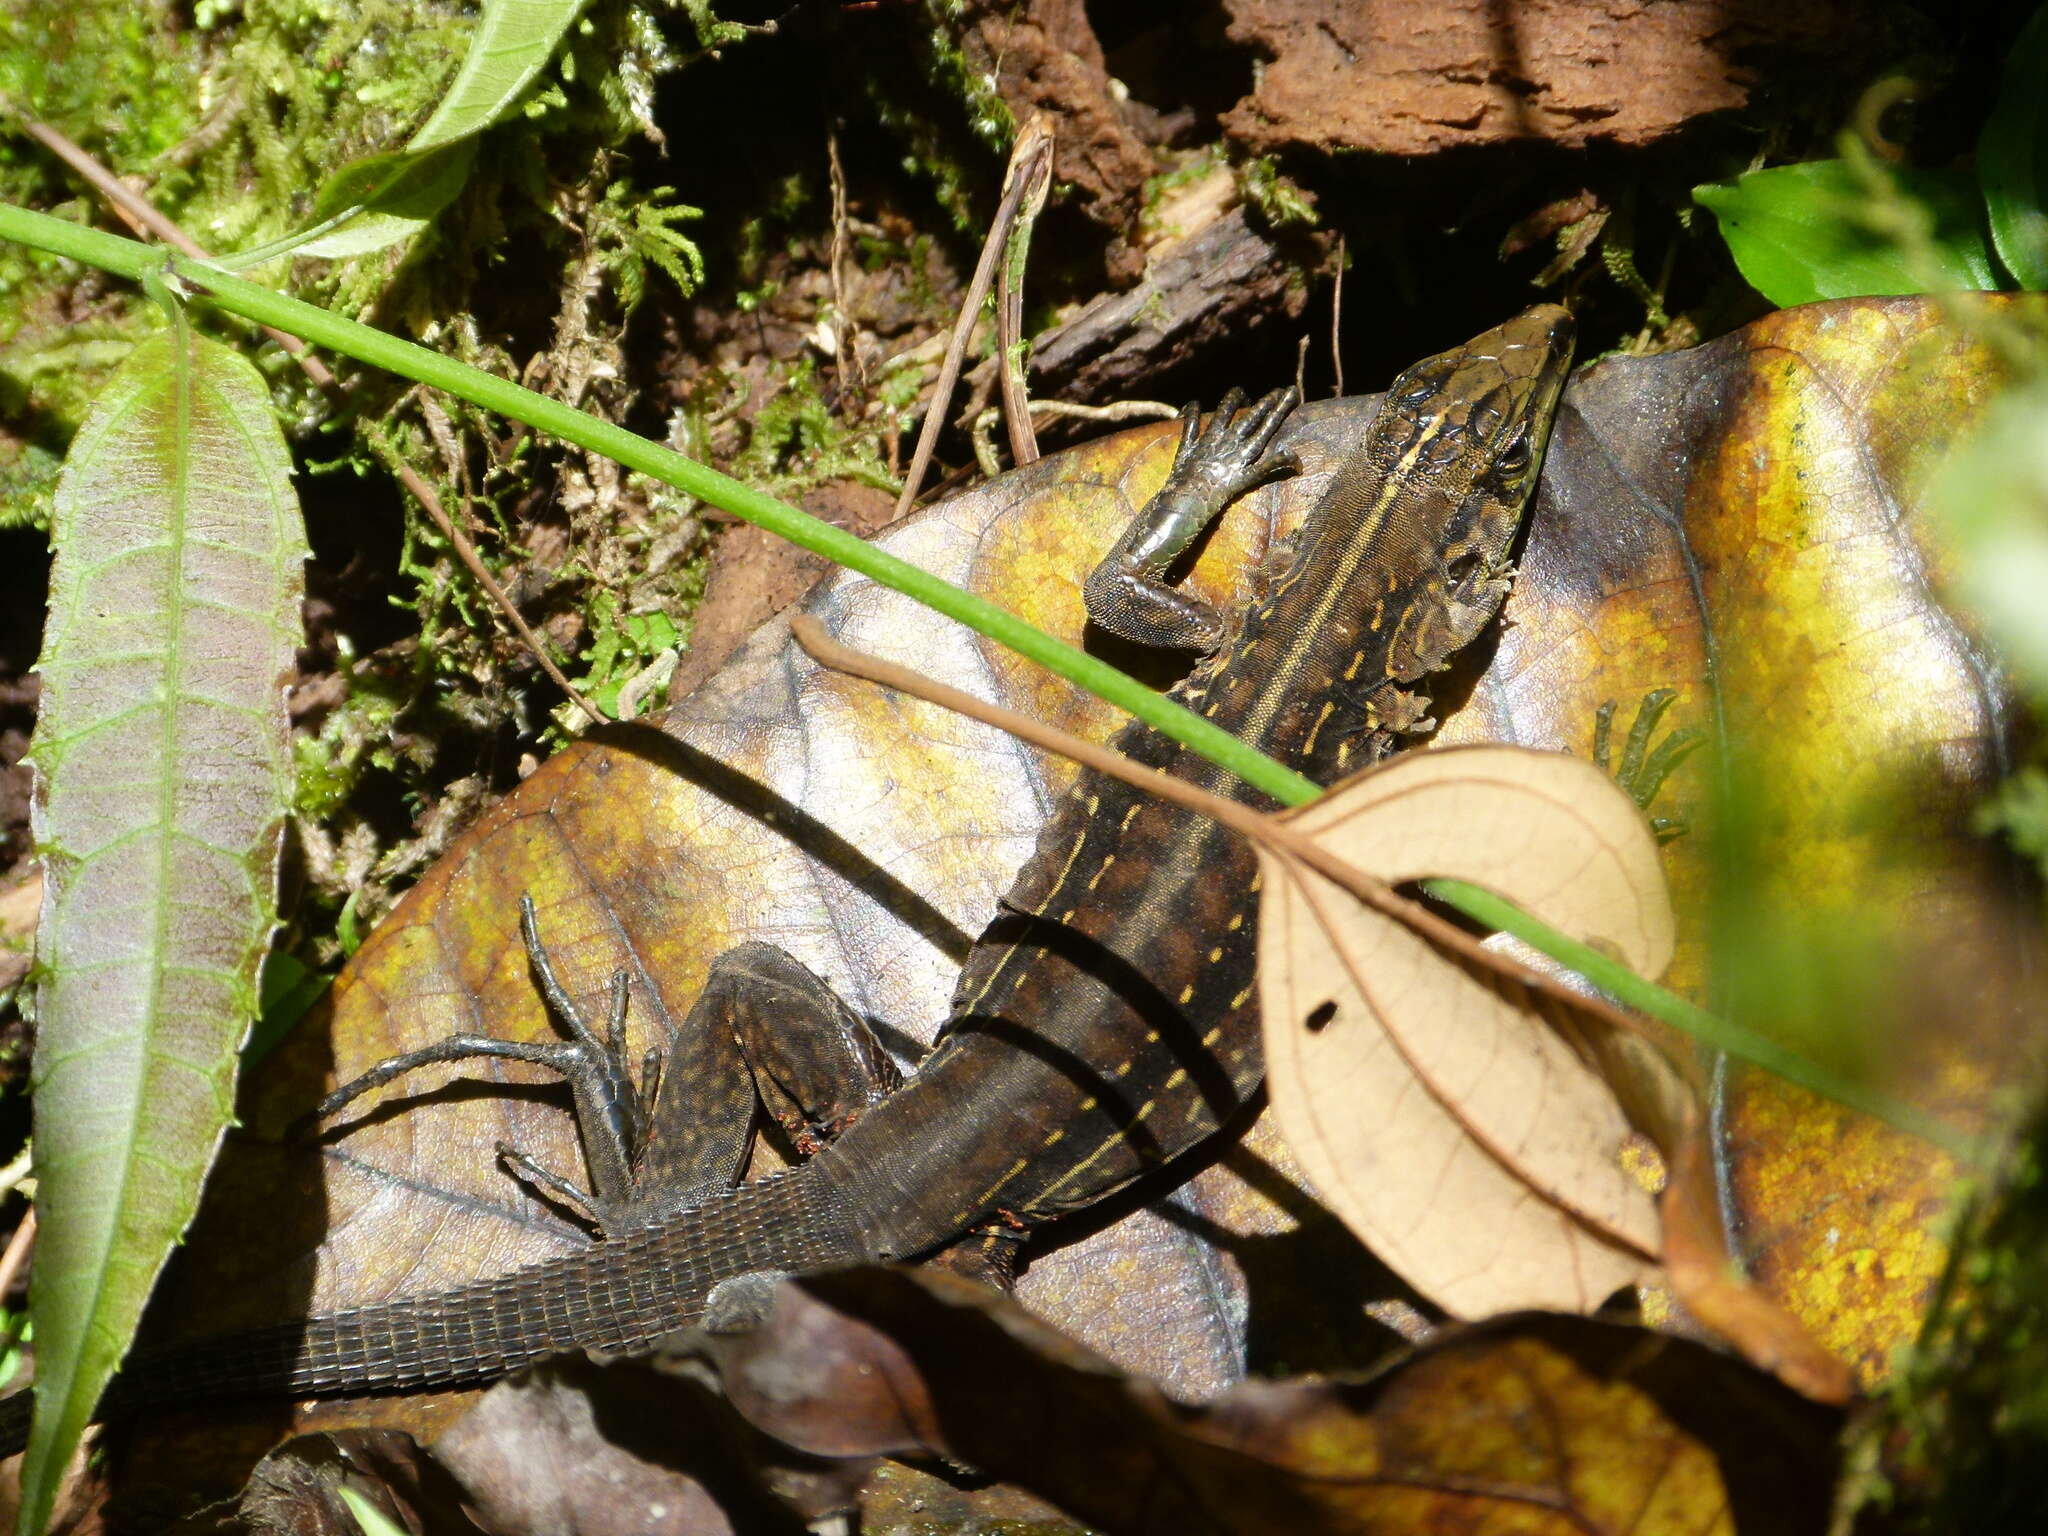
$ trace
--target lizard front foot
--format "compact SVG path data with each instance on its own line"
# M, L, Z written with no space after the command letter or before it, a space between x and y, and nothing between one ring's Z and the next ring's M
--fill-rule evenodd
M1299 401L1295 390L1289 388L1271 393L1247 408L1242 391L1232 389L1204 427L1193 403L1182 410L1182 436L1169 477L1086 580L1082 595L1091 622L1109 632L1154 648L1210 652L1221 643L1227 625L1223 615L1208 602L1166 584L1168 569L1231 502L1269 479L1299 471L1292 454L1270 454L1270 445Z

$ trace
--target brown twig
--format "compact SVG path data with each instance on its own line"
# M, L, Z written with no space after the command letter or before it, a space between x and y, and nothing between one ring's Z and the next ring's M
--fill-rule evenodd
M1003 196L956 321L895 511L897 519L906 514L915 501L932 456L982 303L990 290L996 267L1006 248L1006 234L1028 192L1035 162L1041 157L1050 164L1051 136L1039 118L1032 118L1020 132L1007 175Z
M4 1299L11 1291L31 1252L37 1227L36 1208L31 1205L0 1255L0 1301Z
M549 654L545 646L480 557L468 537L447 514L435 492L411 466L395 459L386 459L387 465L448 541L460 561L486 593L541 668L591 725L602 723L605 717L567 678Z
M848 245L848 212L847 189L836 130L827 130L828 165L832 207L832 231L828 262L828 275L832 299L834 349L839 388L843 395L858 394L848 339L850 325L844 277Z
M1344 393L1344 373L1342 360L1341 315L1343 284L1346 259L1345 236L1340 232L1337 237L1331 313L1331 341L1334 382L1333 397L1342 397Z
M1023 279L1031 233L1049 192L1052 162L1052 135L1046 118L1035 114L1023 127L1011 162L1022 184L1022 196L1004 233L1005 258L998 274L996 313L999 379L1013 467L1034 462L1040 455L1034 428L1026 378L1026 344L1022 333Z

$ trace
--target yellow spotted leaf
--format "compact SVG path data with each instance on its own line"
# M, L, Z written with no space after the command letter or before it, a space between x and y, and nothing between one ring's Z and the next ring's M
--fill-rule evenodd
M471 1064L407 1081L315 1148L290 1133L325 1090L382 1057L461 1029L526 1040L553 1036L518 945L516 895L531 889L572 994L599 1010L615 967L633 977L632 1052L684 1017L714 955L748 937L783 944L913 1052L944 1017L961 958L1024 858L1067 773L990 731L814 668L777 621L656 725L597 733L548 762L484 816L369 939L317 1016L265 1065L158 1314L167 1332L260 1324L442 1287L577 1247L587 1238L505 1176L491 1150L502 1139L573 1175L579 1153L561 1092L518 1064ZM1922 299L1836 303L1774 316L1689 353L1603 360L1569 387L1504 623L1435 694L1445 741L1497 740L1588 755L1598 706L1676 687L1675 724L1726 723L1767 747L1763 778L1785 796L1762 828L1758 912L1896 914L1905 985L1877 988L1871 1018L1921 1023L1881 1037L1886 1085L1957 1121L1982 1123L1993 1085L2015 1080L2038 1033L2009 986L2040 925L1962 818L2011 749L2005 701L1970 630L1934 602L1942 546L1920 513L1919 491L1943 442L1967 430L1997 375L1987 349ZM1093 1349L1191 1399L1215 1395L1245 1374L1371 1365L1390 1343L1359 1311L1401 1287L1306 1191L1265 1117L1157 1206L1128 1212L1033 1258L1019 1295ZM1943 1255L1937 1237L1954 1166L1925 1144L1754 1074L1731 1070L1717 1081L1709 1173L1740 1222L1739 1256L1761 1285L1875 1381L1916 1322ZM995 598L1060 636L1083 636L1079 584L1171 462L1170 427L1125 432L1006 476L888 532L887 547ZM1118 723L1110 711L868 582L839 574L804 601L841 638L1099 739ZM1246 497L1202 548L1190 580L1213 601L1241 600L1258 561L1323 487L1374 404L1349 399L1306 406L1288 432L1306 473ZM1704 753L1679 768L1652 809L1693 821L1663 852L1679 915L1672 982L1705 1002L1725 972L1710 913L1713 769ZM1745 1019L1789 1034L1798 994L1751 987ZM328 1413L419 1425L431 1410L408 1398ZM1873 792L1889 784L1903 816L1870 815Z

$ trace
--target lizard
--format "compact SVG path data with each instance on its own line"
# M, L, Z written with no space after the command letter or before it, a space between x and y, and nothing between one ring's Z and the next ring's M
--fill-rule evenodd
M99 1418L224 1396L337 1396L478 1384L565 1349L635 1350L702 1319L717 1287L752 1276L921 1257L982 1234L1019 1234L1093 1204L1215 1135L1257 1091L1263 1078L1255 981L1258 875L1253 853L1235 832L1087 770L1053 809L1032 856L964 964L952 1013L931 1053L901 1087L870 1070L867 1090L819 1115L835 1133L793 1169L737 1183L753 1101L747 1098L726 1188L677 1188L670 1125L694 1101L649 1063L635 1084L619 1052L628 991L615 977L608 1038L583 1021L556 981L529 901L521 920L536 976L568 1038L557 1045L460 1037L384 1063L322 1103L324 1113L424 1061L490 1055L542 1062L571 1082L590 1192L501 1147L514 1172L591 1215L603 1237L586 1249L449 1290L132 1354L101 1397ZM1242 613L1232 621L1166 584L1171 563L1230 500L1291 465L1268 450L1294 399L1288 390L1247 408L1235 391L1203 428L1190 407L1170 476L1087 585L1091 618L1120 634L1207 653L1171 696L1322 784L1367 767L1433 726L1418 684L1484 631L1512 585L1511 550L1531 497L1570 360L1573 326L1565 310L1545 304L1404 371ZM719 959L684 1029L768 1020L836 1040L841 1067L879 1066L859 1019L797 960L757 942ZM1125 755L1245 802L1264 797L1155 729L1134 720L1113 742ZM750 1060L761 1101L792 1125L818 1093ZM26 1443L28 1391L0 1401L0 1455Z

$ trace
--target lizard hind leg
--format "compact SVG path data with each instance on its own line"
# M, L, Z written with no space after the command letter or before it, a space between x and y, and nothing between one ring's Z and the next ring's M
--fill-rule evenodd
M499 1142L496 1151L510 1174L545 1199L583 1216L608 1238L655 1221L737 1184L746 1165L757 1110L765 1109L801 1156L817 1151L900 1083L900 1075L866 1023L801 963L770 944L744 944L718 957L688 1015L662 1048L645 1053L637 1084L625 1061L629 979L623 971L612 976L607 1026L593 1029L563 984L541 936L532 900L522 897L521 927L534 977L565 1040L511 1041L463 1033L387 1059L328 1095L314 1113L324 1119L361 1096L423 1066L474 1059L514 1060L552 1070L570 1086L589 1185L587 1192L517 1148Z
M828 1144L901 1083L901 1074L867 1023L825 981L785 951L768 943L748 942L725 952L715 961L691 1014L692 1026L719 1032L734 1041L757 1102L800 1156L808 1157ZM669 1102L666 1082L653 1104L648 1155L654 1157L665 1129L684 1109Z

